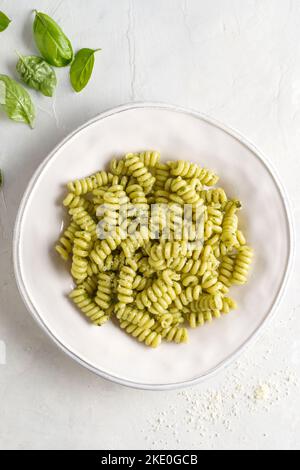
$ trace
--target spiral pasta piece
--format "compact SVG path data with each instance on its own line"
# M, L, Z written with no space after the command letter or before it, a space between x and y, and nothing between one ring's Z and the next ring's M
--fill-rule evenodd
M160 153L156 151L147 151L139 154L139 157L145 167L151 168L155 168L159 162L160 160Z
M173 193L177 193L180 199L186 204L193 204L197 203L201 199L199 194L194 187L188 184L185 180L179 176L175 179L169 180L169 186L167 181L165 188L170 189ZM179 201L171 195L169 198L175 202ZM170 188L167 187L170 186Z
M182 327L172 326L174 327L164 328L160 326L156 328L156 332L160 334L162 338L166 340L168 342L174 342L178 344L181 343L187 343L188 341L188 333L186 328Z
M120 176L125 176L127 172L124 160L120 160L114 159L110 162L110 170L113 175Z
M203 185L208 186L213 186L218 182L219 178L219 176L217 175L212 171L208 169L204 168L203 168L201 173L198 178Z
M219 272L219 281L223 283L227 288L231 287L232 283L232 278L234 269L235 261L232 257L228 256L225 256L222 261Z
M167 309L181 292L180 284L173 280L175 274L170 270L165 270L160 278L153 282L151 286L144 291L138 294L136 298L136 304L138 309L142 310L146 307L153 315L161 315L167 313Z
M138 326L142 327L150 321L151 319L150 315L146 313L144 313L137 309L129 306L126 306L125 308L118 311L116 317L121 321L128 321L128 322Z
M142 326L138 326L134 324L127 321L123 321L120 323L120 327L137 339L140 342L144 342L148 346L155 348L159 346L161 342L161 335L152 329L155 323L153 319L150 320Z
M88 232L92 235L93 238L97 237L96 236L97 227L95 222L88 212L81 207L77 207L79 208L70 209L69 213L82 230Z
M148 210L148 202L145 194L142 187L140 185L136 184L131 184L126 187L126 192L131 202L134 206L134 208L139 210L140 211L144 210ZM139 213L136 215L140 215Z
M87 232L76 232L74 240L73 255L72 262L71 273L74 279L79 283L85 280L88 275L88 262L86 259L89 254L90 245L91 241L91 235Z
M223 220L223 214L221 210L211 206L207 206L207 211L208 221L210 221L212 229L213 234L222 234L223 230L222 226Z
M198 165L181 160L173 164L172 165L171 174L175 176L180 176L183 178L197 178L203 184L207 186L212 186L216 184L219 178L215 173L210 170L203 168L199 167Z
M136 178L139 184L143 189L146 195L150 192L155 182L155 178L147 169L137 154L127 154L125 157L125 165L129 174L130 174Z
M193 301L190 306L192 312L205 311L221 310L223 306L223 299L221 295L222 294L214 294L216 295L208 294L204 294L202 295L201 295L198 301Z
M220 318L220 314L221 315L219 310L206 310L208 311L198 312L194 312L189 314L188 317L189 326L192 328L202 327L203 326L207 323L211 323L212 322L214 318Z
M73 221L72 221L68 227L64 232L62 236L59 240L59 241L55 247L55 249L62 259L66 261L69 259L69 256L72 252L75 237L75 233L79 230L79 225Z
M171 166L171 174L175 176L179 176L187 178L197 178L200 176L202 169L198 165L182 160L180 160L180 161L172 163Z
M228 200L227 196L225 192L222 188L216 188L218 189L213 189L205 191L205 190L201 191L200 194L201 198L203 199L206 204L210 205L215 204L213 205L219 204L223 209L226 204Z
M104 273L100 273L98 276L98 285L97 292L95 298L95 302L99 307L105 311L106 310L111 306L112 302L113 293L112 286L113 278L111 275Z
M242 246L239 251L236 257L235 262L234 268L232 276L232 284L244 285L247 281L249 272L253 257L253 250L248 246Z
M87 276L88 278L88 261L82 257L80 257L76 255L74 255L72 261L71 273L74 279L79 283L81 283Z
M138 292L144 290L147 286L148 288L148 282L147 278L142 276L143 275L137 274L134 280L133 285L133 289Z
M127 216L127 210L129 199L126 193L121 185L114 185L110 187L109 191L106 191L103 196L103 217L104 229L108 232L115 230L119 225L122 229L126 229L127 223L123 218Z
M114 233L105 239L100 241L101 240L96 241L93 249L90 254L90 259L100 267L103 270L105 261L109 255L119 247L122 243L122 241L125 236L123 231L117 227Z
M238 228L238 218L236 214L237 210L241 207L240 201L229 201L227 204L226 209L223 220L221 240L226 244L232 246L237 245L237 240L236 235Z
M174 301L175 306L180 310L182 310L184 306L187 306L194 301L198 301L200 299L202 292L202 287L199 285L197 285L193 287L187 287Z
M187 242L185 241L177 241L171 242L164 242L160 244L162 256L167 260L169 260L172 258L185 257L187 256L189 247Z
M168 164L162 163L158 163L155 168L155 179L156 177L155 184L155 190L163 190L166 182L170 176L170 168Z
M96 213L99 218L99 207L103 206L104 204L104 196L108 189L109 188L99 188L95 190L94 189L92 193L93 195L92 202L96 208Z
M85 289L79 287L70 292L69 296L77 306L85 315L92 322L99 326L103 325L109 318L109 316L105 314L95 302L90 298Z
M99 187L107 185L109 181L109 174L104 171L101 171L89 177L78 180L68 183L68 187L69 191L74 193L78 196L88 193Z
M137 268L137 264L131 260L126 263L130 265L124 265L121 269L117 287L118 299L120 303L126 304L130 304L134 302L133 291L133 285L136 274Z
M64 206L71 209L81 207L85 210L90 214L94 215L95 213L95 209L93 203L92 203L88 200L80 196L76 196L74 193L70 192L64 200L63 203Z
M91 240L92 238L90 233L89 232L81 231L77 231L75 234L73 250L73 254L80 257L84 258L88 257L91 246Z
M244 246L245 244L246 246L246 239L242 231L241 230L237 230L236 237L240 247Z
M238 309L237 308L237 304L232 298L228 297L224 297L223 300L223 305L222 310L221 310L223 314L227 314L232 310Z

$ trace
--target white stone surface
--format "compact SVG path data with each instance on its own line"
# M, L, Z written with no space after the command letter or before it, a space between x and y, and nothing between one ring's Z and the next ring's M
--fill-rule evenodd
M159 393L130 390L104 381L80 367L56 348L27 313L15 286L11 256L12 233L19 202L28 182L38 165L55 145L72 130L105 109L134 100L163 101L198 109L238 129L266 153L277 168L290 195L296 223L296 242L299 243L300 205L299 175L300 171L300 2L296 0L102 0L36 0L32 3L16 0L0 1L0 6L14 21L0 37L0 72L15 76L15 50L25 53L36 53L31 31L32 7L48 13L62 24L75 47L100 47L104 50L96 57L95 72L87 89L78 95L71 91L67 69L58 70L59 84L54 101L32 93L39 111L35 130L10 122L0 113L0 166L6 179L0 198L0 448L118 449L149 448L300 449L300 395L299 391L300 351L299 252L292 278L275 320L257 343L241 359L207 383L186 391Z

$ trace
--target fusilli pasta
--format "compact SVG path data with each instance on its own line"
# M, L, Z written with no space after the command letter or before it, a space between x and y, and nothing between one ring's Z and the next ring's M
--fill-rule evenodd
M160 345L161 341L183 343L188 342L188 332L185 325L194 328L205 325L237 308L235 301L229 295L230 286L246 284L253 254L239 225L238 211L242 208L238 200L229 198L224 189L214 186L219 179L215 172L195 164L183 160L160 163L160 152L147 151L139 153L127 153L123 159L113 159L110 163L108 172L100 171L88 177L69 182L63 204L72 219L60 238L55 248L64 261L71 258L70 270L76 286L68 296L90 321L100 326L113 317L118 321L121 328L140 342L154 348ZM188 207L189 220L184 219Z

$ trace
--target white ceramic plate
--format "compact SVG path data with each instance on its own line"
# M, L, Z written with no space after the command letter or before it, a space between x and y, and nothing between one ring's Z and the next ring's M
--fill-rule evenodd
M169 389L196 383L212 374L240 352L257 333L276 307L285 287L291 264L293 248L291 221L286 198L274 172L259 152L236 133L198 113L166 105L141 103L125 106L103 113L76 131L57 147L38 169L29 186L22 201L15 229L14 248L15 273L20 291L29 311L48 334L64 351L81 364L105 378L125 385L148 389ZM52 249L59 235L64 216L61 206L64 185L70 180L84 176L103 168L112 157L145 149L159 149L165 159L186 159L216 170L221 178L220 183L230 195L238 197L244 204L241 220L249 242L255 248L255 260L250 281L246 287L234 289L233 293L239 304L239 310L201 329L191 330L189 345L164 344L156 350L141 345L112 323L99 328L89 324L69 301L67 295L73 285L65 266Z

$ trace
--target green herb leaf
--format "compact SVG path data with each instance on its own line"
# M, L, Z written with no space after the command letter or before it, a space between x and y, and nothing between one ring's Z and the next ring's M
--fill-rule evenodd
M35 116L35 109L30 96L28 92L19 84L15 81L9 77L5 75L0 75L0 104L3 108L10 119L17 122L23 122L28 124L33 129L33 125Z
M0 190L3 184L3 176L1 168L0 171Z
M16 68L22 80L30 87L34 89L39 91L46 96L52 97L57 83L56 75L53 69L45 60L40 57L34 56L23 56L19 55L19 60L17 64Z
M36 15L33 25L33 31L36 44L40 52L46 61L50 64L57 67L63 67L69 65L73 58L73 51L72 46L69 40L55 21L47 15L41 12L35 11Z
M86 86L90 79L93 70L95 58L94 59L95 52L96 52L102 49L98 49L94 50L92 49L85 48L78 51L73 62L71 66L70 73L70 78L73 89L77 92L79 92Z
M4 31L9 25L11 21L1 10L0 12L0 32Z

